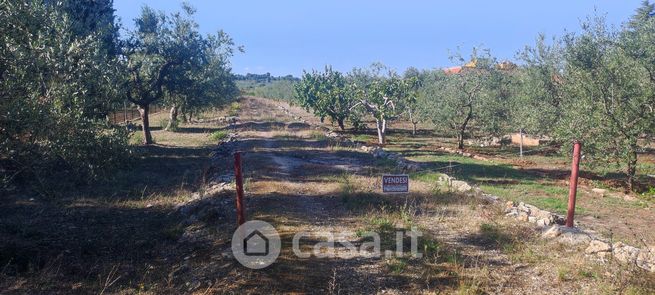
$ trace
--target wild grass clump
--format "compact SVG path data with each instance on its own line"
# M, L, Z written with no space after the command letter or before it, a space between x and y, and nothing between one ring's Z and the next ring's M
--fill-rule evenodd
M318 141L324 141L329 139L324 133L320 131L315 130L311 132L310 131L309 138Z
M228 136L228 132L224 130L217 130L219 131L215 131L210 134L209 137L212 141L220 141L226 139Z
M232 102L229 107L228 111L228 115L231 116L238 116L239 112L241 109L241 108L238 102Z

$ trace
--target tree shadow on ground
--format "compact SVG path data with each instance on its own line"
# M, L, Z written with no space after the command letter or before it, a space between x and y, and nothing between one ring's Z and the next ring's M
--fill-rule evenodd
M106 279L112 267L118 273L116 285L131 285L136 288L136 281L147 283L166 279L153 272L148 278L143 276L151 265L155 265L163 258L160 250L165 247L172 247L179 234L178 224L179 217L171 214L171 209L158 207L146 208L132 208L91 201L63 202L57 204L35 201L28 202L16 200L12 202L4 202L0 210L0 235L4 238L0 242L0 263L4 266L2 275L6 281L26 279L24 288L28 288L33 292L71 292L71 287L80 284L79 292L97 293L102 287L101 278Z
M92 185L79 188L76 197L93 198L110 198L115 201L140 199L153 194L164 194L173 192L183 186L197 187L202 179L202 173L209 165L207 160L213 149L211 146L201 147L187 147L155 145L137 147L134 156L128 166L116 172L112 177L100 180Z

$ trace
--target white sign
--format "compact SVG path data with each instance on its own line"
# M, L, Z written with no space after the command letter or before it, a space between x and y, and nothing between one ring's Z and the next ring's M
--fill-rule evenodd
M383 193L409 193L409 176L405 174L400 174L398 175L383 175L382 180Z

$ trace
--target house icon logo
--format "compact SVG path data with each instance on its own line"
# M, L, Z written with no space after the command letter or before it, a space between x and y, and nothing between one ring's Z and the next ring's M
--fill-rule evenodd
M267 256L269 253L270 244L268 238L258 230L254 230L253 232L249 234L245 239L244 237L243 246L243 251L245 255L250 256Z
M267 222L255 220L246 222L238 228L233 235L231 248L234 256L243 266L253 269L262 269L274 263L280 253L281 245L281 241L279 235L273 226Z

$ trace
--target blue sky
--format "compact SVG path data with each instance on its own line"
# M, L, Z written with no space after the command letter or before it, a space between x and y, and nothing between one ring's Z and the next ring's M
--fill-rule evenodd
M305 0L251 1L247 0L227 1L205 1L189 1L197 10L196 18L203 32L208 33L223 29L235 39L236 43L245 47L245 53L236 55L231 61L234 73L270 73L274 75L300 75L302 70L321 69L328 64L341 71L348 71L354 67L364 67L374 62L381 62L402 72L406 67L435 68L452 66L448 56L459 48L466 55L473 46L489 48L493 55L501 59L513 59L516 53L528 44L532 44L539 33L549 35L561 35L566 31L578 31L581 20L597 11L606 16L609 23L619 25L630 17L642 0L560 0L538 1L521 0L491 1L447 1L333 0L315 1ZM175 1L133 0L114 0L114 7L124 26L131 28L143 5L170 12L178 10L181 2Z

